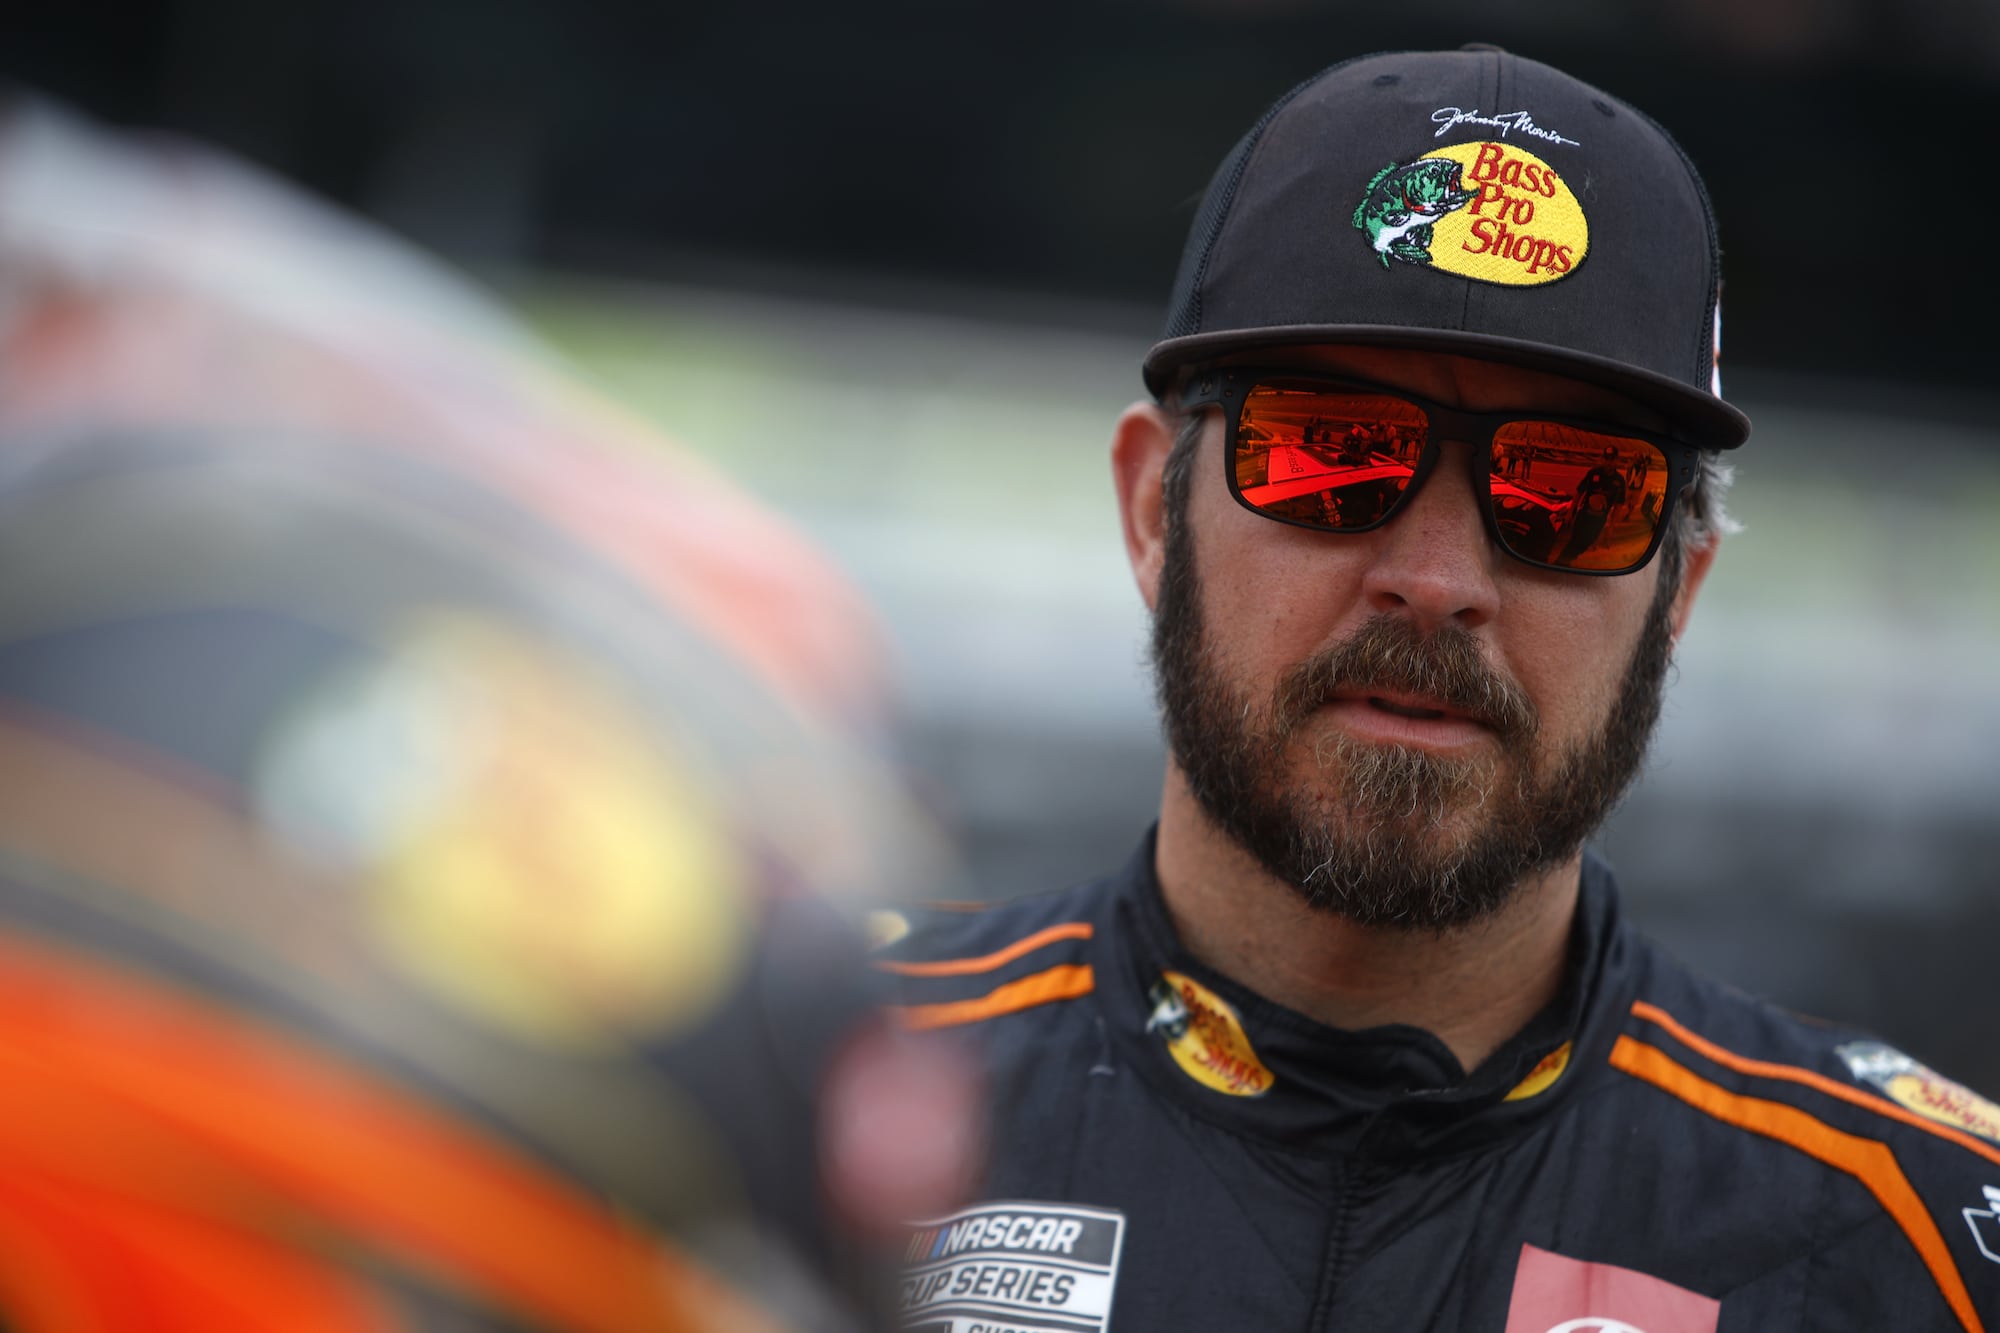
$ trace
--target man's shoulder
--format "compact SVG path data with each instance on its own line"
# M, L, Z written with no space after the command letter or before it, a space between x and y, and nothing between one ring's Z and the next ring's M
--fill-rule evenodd
M1639 1040L1672 1042L1677 1049L1719 1056L1725 1052L1739 1060L1811 1069L1822 1075L1848 1077L1839 1049L1866 1036L1859 1030L1788 1009L1690 967L1645 937L1634 937L1631 942L1638 955L1633 972L1635 982L1624 1031Z
M906 907L884 914L886 940L875 953L880 962L935 963L1007 948L1034 937L1091 939L1107 913L1114 888L1109 876L1060 889L991 902L934 901Z
M1869 1033L1788 1011L1696 973L1646 946L1636 991L1610 1059L1615 1067L1672 1098L1725 1134L1739 1133L1784 1144L1862 1182L1882 1202L1924 1199L1927 1211L1948 1219L1945 1236L1952 1249L1979 1237L1977 1219L1958 1220L1962 1207L2000 1212L2000 1106L1929 1067L1913 1055ZM1992 1253L1981 1240L1982 1256L2000 1264L2000 1216L1992 1220Z
M1091 995L1096 986L1092 942L1109 927L1118 887L1116 875L1067 888L989 904L933 903L889 913L884 933L889 939L875 951L875 967L895 981L905 1022L917 1028L957 1027L1035 1010L1047 1018L1049 1006Z

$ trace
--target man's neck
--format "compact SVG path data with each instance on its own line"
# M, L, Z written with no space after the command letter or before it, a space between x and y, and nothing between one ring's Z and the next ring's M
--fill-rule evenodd
M1580 855L1531 880L1498 912L1472 926L1441 933L1362 926L1309 906L1211 822L1170 773L1155 854L1156 869L1169 915L1185 947L1199 960L1275 1002L1336 1028L1355 1030L1391 1023L1414 1025L1439 1037L1470 1072L1552 1000L1561 984L1580 883Z

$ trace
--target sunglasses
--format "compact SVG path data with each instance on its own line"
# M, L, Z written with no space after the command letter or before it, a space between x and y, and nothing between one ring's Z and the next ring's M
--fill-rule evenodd
M1645 567L1664 539L1677 497L1695 481L1699 455L1695 446L1647 431L1553 415L1466 412L1407 393L1294 371L1235 368L1195 372L1179 400L1185 409L1219 406L1229 427L1225 461L1230 492L1244 507L1273 520L1324 532L1369 532L1392 519L1435 467L1443 439L1472 443L1475 488L1489 535L1508 555L1536 567L1589 575L1622 575Z

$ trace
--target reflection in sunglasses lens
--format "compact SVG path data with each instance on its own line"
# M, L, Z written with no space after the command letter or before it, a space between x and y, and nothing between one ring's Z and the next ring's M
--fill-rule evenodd
M1490 489L1500 538L1513 554L1545 564L1588 571L1622 570L1638 565L1650 548L1665 504L1669 464L1658 447L1648 442L1549 422L1524 421L1502 424L1492 440Z
M1416 405L1393 396L1274 381L1253 386L1244 403L1237 432L1234 462L1237 491L1251 507L1276 518L1336 530L1356 531L1375 526L1388 516L1407 489L1424 446L1427 427L1425 415Z
M1333 531L1364 531L1385 522L1406 495L1425 447L1430 425L1422 407L1395 395L1342 388L1308 380L1275 379L1256 383L1247 393L1239 419L1233 461L1236 490L1249 506L1274 518ZM1594 573L1636 568L1651 548L1666 505L1669 465L1660 448L1644 440L1547 421L1504 422L1492 435L1489 474L1493 518L1501 541L1510 553L1534 563Z

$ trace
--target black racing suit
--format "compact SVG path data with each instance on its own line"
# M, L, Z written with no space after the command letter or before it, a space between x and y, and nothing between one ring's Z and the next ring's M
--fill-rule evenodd
M1469 1076L1433 1035L1401 1025L1349 1033L1321 1026L1196 963L1178 944L1159 897L1150 836L1121 872L1095 883L973 912L927 912L881 962L899 977L912 1026L950 1029L975 1042L991 1075L992 1161L976 1206L917 1229L902 1293L908 1329L956 1333L1200 1330L1381 1330L1396 1333L1789 1333L1794 1329L1900 1333L2000 1327L2000 1110L1878 1042L1804 1021L1695 975L1621 923L1609 869L1587 857L1568 973L1559 998Z

